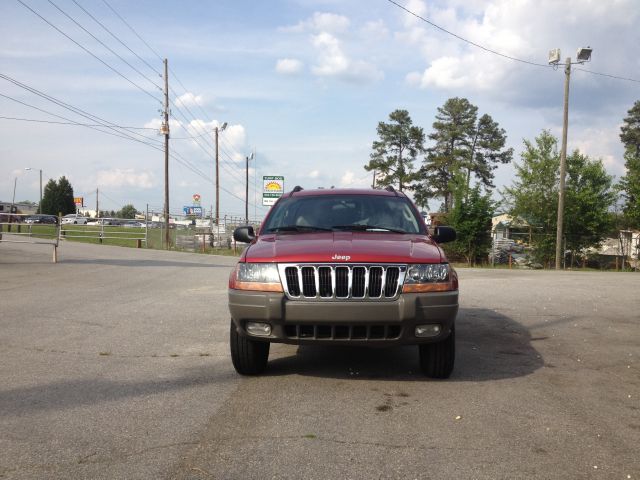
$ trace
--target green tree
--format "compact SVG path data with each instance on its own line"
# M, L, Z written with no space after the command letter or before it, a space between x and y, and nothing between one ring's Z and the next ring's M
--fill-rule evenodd
M490 194L482 194L479 184L469 189L466 184L466 178L458 174L454 179L452 187L454 200L452 209L446 216L446 223L456 229L457 236L456 241L445 245L447 252L457 256L464 257L469 265L473 265L486 259L491 246L491 221L495 211L495 207Z
M525 219L532 227L532 239L535 247L534 254L537 260L543 263L551 263L555 258L555 236L557 221L557 215L560 155L557 147L558 141L550 132L544 131L535 139L535 143L524 140L525 149L521 155L521 163L516 164L516 179L510 187L506 187L503 192L504 199L511 215ZM611 216L608 210L616 200L612 186L612 177L607 174L600 160L593 160L575 150L567 159L567 173L564 224L567 249L577 252L587 247L597 245L606 235L610 226Z
M414 126L408 111L397 109L389 115L390 123L379 122L377 129L379 139L373 142L369 163L365 167L366 171L376 171L376 183L381 186L397 185L399 190L403 191L414 179L413 163L419 154L424 153L424 133L422 128Z
M57 182L51 178L44 187L42 202L42 213L56 215L61 212L64 215L77 212L74 200L73 188L64 175Z
M440 197L444 199L444 212L449 211L453 201L453 193L450 187L455 174L464 172L466 176L466 188L469 189L472 174L486 189L493 188L494 171L499 163L507 163L512 160L513 149L504 149L506 138L505 132L487 113L478 118L478 109L465 98L454 97L447 100L443 106L439 107L433 127L433 132L427 137L435 142L433 146L427 149L427 154L418 174L419 184L415 186L417 203L425 203L429 198Z
M625 152L624 157L625 161L626 173L619 182L619 186L624 202L623 210L625 218L625 222L628 226L636 228L640 227L640 101L636 101L633 106L628 112L628 116L623 121L620 137L625 147Z
M128 205L123 206L121 210L117 212L117 216L118 218L129 219L134 219L136 214L138 213L135 207L131 204L126 204Z

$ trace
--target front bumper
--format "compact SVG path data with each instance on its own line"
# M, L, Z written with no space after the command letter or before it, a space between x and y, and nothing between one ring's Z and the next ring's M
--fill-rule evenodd
M402 294L395 301L316 301L290 300L282 293L259 292L239 290L229 290L229 307L232 319L239 334L263 341L294 344L340 344L378 346L409 345L441 341L449 335L458 310L458 291ZM245 324L250 321L271 324L271 335L262 337L254 336L247 333ZM415 337L415 326L425 324L441 324L441 332L438 336L423 338Z

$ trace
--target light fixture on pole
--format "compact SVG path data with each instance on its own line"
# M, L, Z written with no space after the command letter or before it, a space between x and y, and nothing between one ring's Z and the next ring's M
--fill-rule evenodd
M559 201L558 200L556 243L555 260L555 269L558 270L563 266L561 261L564 257L562 246L563 232L564 212L565 190L566 162L567 139L568 123L568 111L569 87L572 61L570 57L566 57L565 65L564 103L563 114L563 129L560 162ZM592 50L590 47L579 48L576 54L576 61L572 64L581 64L590 61ZM559 64L561 54L560 49L554 49L549 52L549 64L555 67Z
M249 223L248 214L248 208L249 174L249 161L253 159L254 157L254 153L250 153L252 154L250 156L246 156L246 180L245 203L245 223L247 224Z
M42 209L41 205L42 201L42 169L38 169L39 171L39 191L40 195L39 200L37 213L42 215ZM28 171L35 170L31 167L25 167L25 170Z
M217 227L219 224L219 133L225 130L227 126L227 122L225 122L219 127L215 127L215 192L215 202L216 206L215 215L215 221Z

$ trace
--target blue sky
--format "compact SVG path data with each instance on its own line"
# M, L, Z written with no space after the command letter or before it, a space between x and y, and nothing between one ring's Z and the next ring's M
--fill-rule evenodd
M179 211L198 192L207 211L214 202L212 130L225 121L230 125L221 135L221 214L244 214L244 157L255 151L255 160L250 163L250 217L261 217L267 210L259 205L262 175L285 175L286 187L368 186L372 175L365 171L378 123L397 107L407 109L415 122L429 134L437 107L453 96L466 97L484 113L490 114L506 131L517 162L524 138L531 139L545 129L561 133L563 70L532 66L493 55L463 42L411 16L387 0L349 1L318 0L181 2L107 0L159 55L169 59L172 107L172 150L201 173L197 174L172 159L170 165L171 211ZM162 82L158 75L82 11L80 5L158 72L163 62L100 0L21 0L28 6L143 89L145 93L81 49L16 0L0 3L0 73L116 124L131 127L158 128L161 93L153 84ZM588 44L594 49L592 62L580 68L623 77L640 78L639 31L640 10L634 0L606 2L534 0L447 1L401 0L404 7L469 40L514 57L545 65L549 48L562 48L562 59ZM95 205L95 188L101 189L101 208L116 209L127 203L160 210L163 202L163 153L148 146L81 127L0 119L0 200L10 201L17 176L16 200L38 200L38 174L24 168L43 169L45 181L65 174L88 205ZM603 160L608 171L619 178L624 172L618 128L627 111L640 96L640 84L574 70L571 83L569 147ZM0 78L0 94L85 124L92 122ZM63 120L0 96L0 116L55 121ZM55 4L145 75L133 70L69 20ZM514 176L512 165L497 170L496 185L510 184ZM135 130L155 142L162 139L152 130Z

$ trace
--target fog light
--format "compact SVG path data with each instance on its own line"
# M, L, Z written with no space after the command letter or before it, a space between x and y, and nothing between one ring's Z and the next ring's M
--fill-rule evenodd
M269 336L271 333L271 325L267 323L255 322L247 322L246 327L247 332L251 335L260 336Z
M425 325L418 325L415 329L415 333L416 337L434 337L440 334L442 329L440 324L427 324Z

